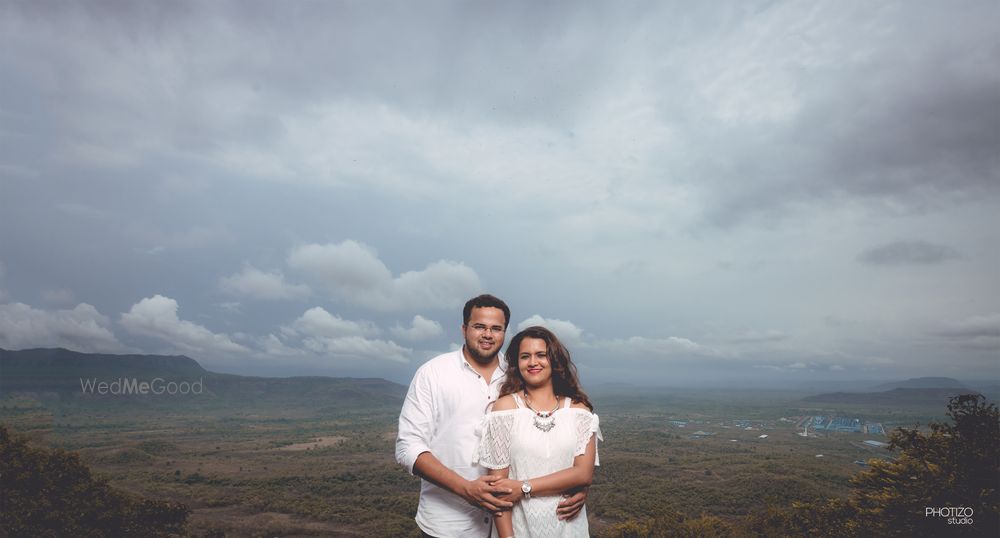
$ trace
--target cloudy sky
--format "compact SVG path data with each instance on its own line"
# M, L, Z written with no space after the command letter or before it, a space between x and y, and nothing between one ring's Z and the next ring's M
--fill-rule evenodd
M513 308L512 328L546 323L568 342L586 384L612 380L665 384L756 382L790 384L827 379L885 379L940 375L969 379L1000 378L1000 4L992 0L961 2L192 2L0 2L0 348L63 347L84 351L186 354L212 370L246 374L379 376L406 383L421 362L460 343L461 304L484 290L505 298Z

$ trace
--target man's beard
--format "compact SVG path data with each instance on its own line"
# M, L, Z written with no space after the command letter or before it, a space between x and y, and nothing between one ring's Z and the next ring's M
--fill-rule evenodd
M471 358L482 364L491 362L499 353L500 346L497 346L494 351L488 354L485 354L476 347L470 346L467 341L465 349Z

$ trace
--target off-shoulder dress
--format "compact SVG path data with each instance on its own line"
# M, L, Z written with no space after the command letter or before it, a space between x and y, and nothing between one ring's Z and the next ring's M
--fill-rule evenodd
M587 409L570 407L571 401L567 397L565 405L553 413L554 427L546 432L534 426L535 413L525 406L523 400L515 393L516 409L489 412L484 418L480 430L480 441L475 462L490 469L510 468L509 477L515 480L529 480L571 467L575 457L583 454L591 438L596 434L598 440L603 441L598 416ZM555 509L563 497L555 496L533 496L516 504L511 513L516 538L589 537L586 507L571 521L558 520ZM599 466L599 457L594 463Z

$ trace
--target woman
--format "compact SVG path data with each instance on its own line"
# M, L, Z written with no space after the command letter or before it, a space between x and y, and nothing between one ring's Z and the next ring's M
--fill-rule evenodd
M561 493L574 488L587 486L591 483L594 466L598 464L596 440L601 438L597 417L587 396L580 388L569 353L552 332L536 325L522 331L513 337L506 352L506 378L492 411L484 418L477 462L490 469L496 485L513 490L505 499L515 503L513 510L504 512L495 518L499 537L587 537L589 533L585 507L572 521L558 520L556 512Z

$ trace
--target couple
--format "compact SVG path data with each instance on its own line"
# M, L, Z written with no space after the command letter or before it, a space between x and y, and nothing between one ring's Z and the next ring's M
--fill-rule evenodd
M411 382L400 416L395 459L423 479L416 521L424 536L439 537L588 536L585 502L597 459L598 420L586 395L580 389L570 356L553 333L542 327L530 327L513 337L504 358L500 353L510 319L510 310L503 301L489 294L470 299L464 307L462 331L465 341L462 349L433 358L419 368Z

